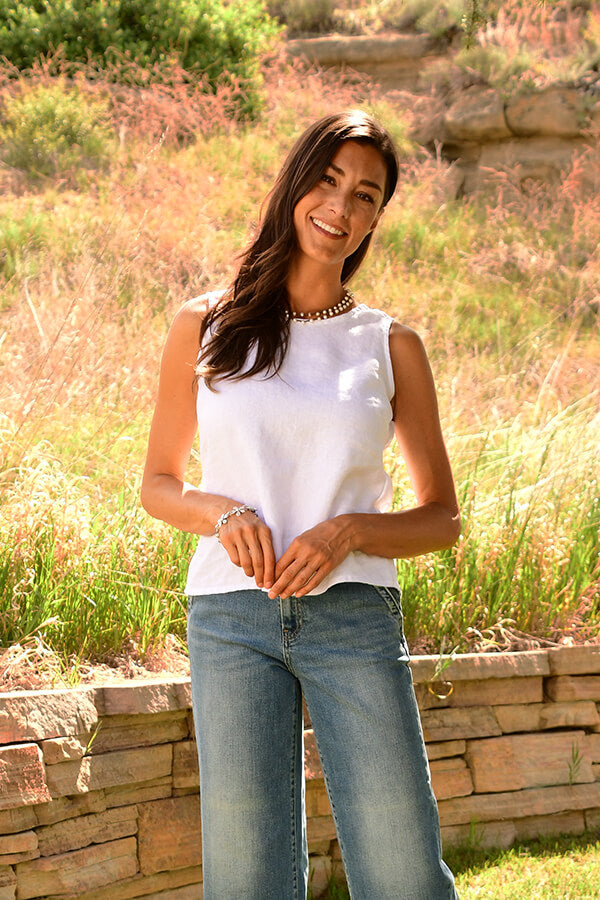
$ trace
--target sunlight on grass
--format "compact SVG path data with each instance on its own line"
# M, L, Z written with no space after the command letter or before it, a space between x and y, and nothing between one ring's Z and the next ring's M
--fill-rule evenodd
M268 75L269 106L255 123L237 126L218 107L227 97L199 98L180 84L148 90L147 103L134 105L129 90L113 95L111 113L119 147L107 171L88 175L89 184L77 190L51 179L34 189L14 171L0 170L1 397L0 647L31 641L70 660L109 658L134 643L142 654L184 630L183 579L194 540L151 520L139 507L138 490L162 344L179 303L208 289L226 285L235 270L235 259L259 218L262 203L288 146L309 120L332 109L361 104L378 112L403 144L401 187L376 232L373 251L353 285L359 300L385 309L421 333L428 348L438 388L442 419L462 503L463 534L455 549L399 564L410 646L422 651L492 649L596 638L600 635L599 502L597 467L600 349L597 339L597 296L600 273L600 191L590 190L590 171L600 185L598 159L576 160L561 184L527 194L506 180L464 201L446 199L447 165L416 153L407 141L406 111L357 77L347 80L276 63ZM389 453L397 507L414 502L404 466ZM199 480L200 465L194 460L189 478ZM168 119L179 132L160 130Z
M469 847L449 851L443 855L453 871L460 900L597 900L600 880L600 842L595 834L589 833L578 837L549 838L531 842L518 844L507 850L486 850ZM349 900L348 890L339 884L332 884L325 900Z
M461 900L474 900L479 897L488 900L596 900L600 881L600 843L595 835L587 835L580 838L549 839L544 841L518 845L506 851L490 852L485 859L482 853L477 861L465 868L459 862L455 867L457 887ZM452 865L453 859L451 854L447 857Z

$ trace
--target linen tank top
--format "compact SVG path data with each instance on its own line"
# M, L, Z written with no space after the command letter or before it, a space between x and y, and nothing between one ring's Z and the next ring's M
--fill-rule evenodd
M255 507L259 516L270 527L277 560L296 536L325 520L344 513L377 513L390 509L392 498L392 481L384 469L382 456L393 435L391 400L394 394L394 381L389 348L389 331L393 319L384 312L359 304L347 312L329 319L304 322L291 320L289 346L278 374L261 374L237 381L226 379L215 382L216 391L209 390L202 379L198 380L197 412L202 473L201 489ZM254 580L233 564L215 536L201 536L189 567L185 593L195 595L257 588ZM355 582L397 587L397 574L394 560L353 551L311 593L320 594L336 583Z

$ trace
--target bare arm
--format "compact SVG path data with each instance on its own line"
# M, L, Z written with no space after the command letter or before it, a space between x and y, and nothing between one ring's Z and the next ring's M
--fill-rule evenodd
M199 333L203 311L199 302L191 301L184 305L175 318L168 335L162 357L157 400L150 431L148 448L141 490L142 504L148 513L182 530L205 535L210 534L218 517L229 508L231 501L227 498L205 494L185 481L185 474L197 428L195 409L194 367L199 347Z
M460 532L460 520L454 484L441 430L434 381L424 347L419 337L410 329L394 322L390 335L390 347L395 383L393 414L396 439L407 466L417 503L414 508L382 514L348 514L323 522L296 538L277 563L275 584L270 592L271 596L303 595L315 588L352 550L392 558L405 558L452 546Z
M185 481L185 474L197 428L195 402L194 370L199 348L199 333L205 306L197 299L184 305L176 316L169 332L162 357L157 401L150 431L149 442L141 490L142 505L149 514L182 530L202 535L213 535L216 521L223 513L244 502L244 498L232 498L204 492ZM242 567L247 575L254 576L259 586L269 586L273 579L274 557L269 528L250 512L238 517L231 517L221 531L222 542L233 563Z

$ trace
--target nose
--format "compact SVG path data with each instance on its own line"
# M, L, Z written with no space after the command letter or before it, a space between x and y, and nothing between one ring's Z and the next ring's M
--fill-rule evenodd
M330 195L329 200L329 207L334 214L343 218L347 218L349 213L350 201L348 193L343 190L339 190Z

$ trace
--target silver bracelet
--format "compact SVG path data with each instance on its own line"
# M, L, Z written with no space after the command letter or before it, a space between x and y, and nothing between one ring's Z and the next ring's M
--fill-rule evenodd
M236 506L221 515L215 525L215 531L218 542L221 543L220 536L220 530L223 525L225 525L229 518L233 515L239 516L248 511L249 511L256 515L257 511L256 508L243 504L245 505Z

